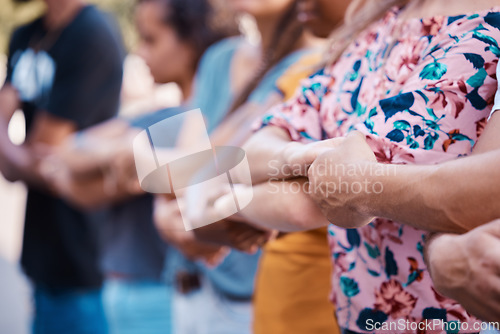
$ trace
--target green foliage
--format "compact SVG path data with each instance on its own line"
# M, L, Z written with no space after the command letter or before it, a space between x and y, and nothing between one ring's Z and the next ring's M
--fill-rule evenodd
M12 0L0 0L0 53L7 53L8 45L11 33L16 26L26 23L41 15L44 10L44 3L40 0L34 0L25 4L14 4ZM136 0L89 0L90 3L96 4L102 9L114 15L117 21L120 26L125 43L128 49L132 48L135 44L137 39L133 23L133 10Z

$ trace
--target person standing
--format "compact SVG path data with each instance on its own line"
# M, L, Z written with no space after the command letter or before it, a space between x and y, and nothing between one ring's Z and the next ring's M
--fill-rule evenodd
M75 208L53 194L40 173L39 160L45 150L39 148L55 146L60 143L72 133L104 121L115 115L118 109L122 78L124 49L117 29L105 14L81 0L44 0L47 9L41 17L15 30L10 40L7 77L0 93L0 170L9 181L24 181L28 189L21 265L33 283L35 308L33 333L107 333L107 326L101 300L102 275L99 266L99 237L97 227L104 217L101 212L88 213ZM26 118L27 136L24 145L16 146L7 137L8 122L16 109L22 109Z

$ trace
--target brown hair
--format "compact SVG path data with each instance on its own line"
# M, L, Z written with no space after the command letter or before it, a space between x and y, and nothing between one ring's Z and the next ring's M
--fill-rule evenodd
M297 21L297 1L294 1L293 3L283 15L278 24L271 40L270 47L266 50L264 50L261 63L254 77L244 88L235 99L229 111L229 114L233 112L244 104L252 93L260 83L270 69L292 51L296 40L300 37L304 30L303 25Z
M325 59L324 65L332 64L336 62L350 44L355 40L359 33L378 20L384 17L384 16L392 7L403 7L408 4L411 0L352 0L346 12L344 23L342 26L332 32L330 36L330 46Z
M197 65L203 54L209 46L222 39L237 34L237 26L233 16L225 12L218 2L211 0L138 0L138 4L150 1L155 1L159 3L164 7L163 22L168 25L172 26L179 38L191 44L194 49L196 57L195 61L195 65Z

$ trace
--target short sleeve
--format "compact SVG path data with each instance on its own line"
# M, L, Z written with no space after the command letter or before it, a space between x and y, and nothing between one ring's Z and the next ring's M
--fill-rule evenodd
M226 115L231 103L233 99L233 93L230 84L230 70L233 57L236 51L242 43L241 37L230 37L211 45L204 53L199 63L194 84L194 93L189 105L193 109L200 108L206 120L209 133L213 131L223 119Z
M73 31L73 41L65 39L65 45L61 46L56 66L54 81L45 105L41 105L40 108L58 117L72 121L77 124L78 129L82 129L105 120L115 115L118 111L123 71L123 64L124 50L116 30L109 24L102 22L106 17L99 13L99 20L94 27L84 32L82 24L78 28L82 31Z
M468 154L480 135L490 113L497 86L495 75L497 60L496 50L491 44L500 39L500 31L478 18L463 28L466 32L456 36L438 38L428 46L428 50L407 78L402 78L402 84L397 94L385 99L378 101L376 105L368 105L368 110L374 109L372 118L363 124L373 124L372 133L413 149L442 151L455 155ZM482 30L480 35L473 29L482 21Z
M307 141L324 139L324 133L319 113L321 105L321 100L327 90L328 84L332 81L331 77L327 75L321 70L309 78L302 81L294 96L289 100L284 103L271 108L258 124L256 128L261 128L269 125L281 127L288 132L292 140L297 141Z

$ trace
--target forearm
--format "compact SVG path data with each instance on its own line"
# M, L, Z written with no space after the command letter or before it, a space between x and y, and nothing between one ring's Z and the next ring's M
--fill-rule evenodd
M396 221L421 229L436 232L462 233L488 222L500 216L500 207L492 204L500 199L500 190L497 186L500 181L500 150L492 152L451 161L440 165L420 166L385 165L383 172L369 179L376 189L382 191L378 194L369 194L365 193L357 199L355 204L359 211L367 215L386 218Z
M57 187L57 194L80 209L87 210L93 210L121 202L138 195L142 193L139 189L131 189L127 185L117 183L112 180L107 180L104 176L100 176L85 180L80 180L70 179L66 181L64 185Z
M307 230L327 226L329 223L321 212L319 208L307 194L308 185L306 179L295 179L287 181L269 181L253 187L253 198L250 204L245 208L241 212L245 218L252 222L265 228L288 232Z
M6 179L12 182L21 181L33 186L44 186L43 179L39 173L37 168L38 160L35 155L31 152L29 147L24 145L19 146L12 143L8 135L8 120L0 116L0 171Z
M290 177L287 164L284 158L283 151L291 141L287 133L283 130L274 126L270 126L261 130L252 136L246 143L243 148L245 150L250 166L251 175L253 184L257 184L273 178L285 178Z

